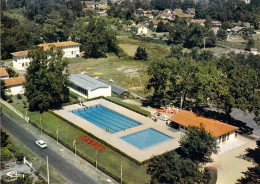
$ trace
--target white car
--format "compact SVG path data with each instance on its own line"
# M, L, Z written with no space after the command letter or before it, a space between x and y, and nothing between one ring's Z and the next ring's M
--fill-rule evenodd
M47 148L47 144L42 140L39 140L35 141L36 144L43 149L43 148Z

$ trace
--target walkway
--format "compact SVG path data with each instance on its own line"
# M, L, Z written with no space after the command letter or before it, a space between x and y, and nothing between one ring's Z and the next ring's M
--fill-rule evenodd
M235 181L243 176L242 172L246 171L248 167L252 167L253 165L252 163L242 159L242 158L238 157L244 154L245 154L245 150L248 148L255 148L257 143L253 140L247 138L240 135L237 136L237 137L239 141L237 143L242 142L246 143L241 146L228 151L222 154L214 155L212 157L214 161L212 163L208 163L207 166L212 166L217 168L218 174L217 184L232 184L237 182Z
M91 101L83 103L87 107L94 106L100 104L103 106L113 110L134 120L141 123L141 125L130 128L124 131L120 131L112 134L107 132L101 128L73 113L72 114L72 110L84 108L77 104L67 106L60 110L57 110L54 112L63 117L78 126L84 129L110 144L119 149L123 152L139 161L143 161L149 159L155 155L159 155L164 153L175 149L179 147L179 142L180 138L183 133L181 132L172 131L173 129L160 123L152 121L151 118L146 117L123 107L103 99L100 99ZM142 150L141 150L129 143L123 140L121 137L135 133L144 130L148 129L153 128L173 138L169 140L155 145Z

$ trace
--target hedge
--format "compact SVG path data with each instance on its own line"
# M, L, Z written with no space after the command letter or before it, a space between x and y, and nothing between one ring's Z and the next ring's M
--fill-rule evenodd
M124 102L118 101L120 100L115 100L111 98L107 97L102 97L105 99L116 104L126 108L142 115L147 117L151 117L151 113L145 110L139 109L138 107L131 105L128 104Z

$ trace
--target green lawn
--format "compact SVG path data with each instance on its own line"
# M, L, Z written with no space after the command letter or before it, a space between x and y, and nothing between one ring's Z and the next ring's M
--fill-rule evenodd
M146 166L140 166L121 155L110 148L106 147L104 151L98 153L98 165L104 168L116 176L120 177L120 168L122 163L123 171L124 181L128 183L136 183L140 184L144 183L148 183L150 176L146 174ZM56 130L58 125L59 129L59 139L66 143L69 147L73 148L73 142L76 138L77 149L82 155L88 158L93 161L95 161L95 156L96 150L92 147L87 144L80 139L85 134L79 130L68 124L63 121L55 116L45 111L41 116L42 122L42 128L49 133L56 136ZM19 110L24 113L27 111L23 107L22 100L18 100L14 95L12 105L16 107ZM40 112L28 112L31 121L36 122L38 126L40 126L39 122L40 118Z
M118 38L119 44L119 45L128 55L133 57L135 53L138 46L140 46L145 47L147 52L148 52L148 58L150 59L154 59L163 58L168 55L170 54L170 48L169 46L165 44L161 44L153 43L145 41L132 39L128 38L120 38L119 40Z

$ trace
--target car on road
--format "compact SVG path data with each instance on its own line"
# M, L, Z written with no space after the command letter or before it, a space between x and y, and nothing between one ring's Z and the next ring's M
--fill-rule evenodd
M35 141L36 144L43 149L43 148L47 148L47 144L42 140L39 140Z

